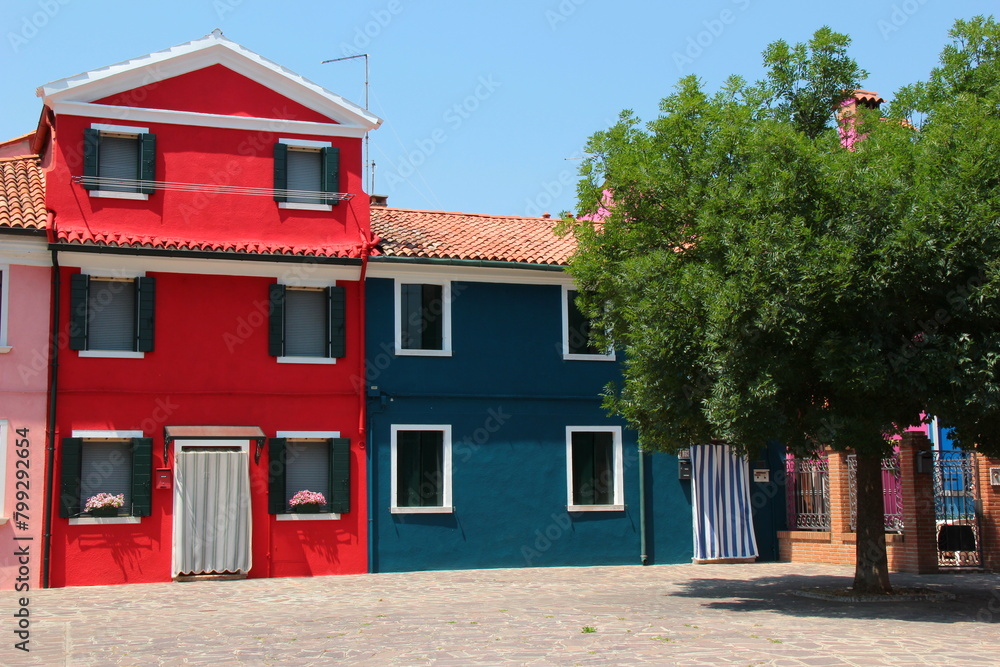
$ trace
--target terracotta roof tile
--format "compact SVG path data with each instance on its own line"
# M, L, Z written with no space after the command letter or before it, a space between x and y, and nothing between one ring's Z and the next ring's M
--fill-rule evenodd
M576 250L573 236L557 237L552 230L558 221L550 218L519 217L405 209L380 206L371 206L371 225L373 234L382 238L380 248L384 256L513 262L544 265L567 265L568 257Z
M38 156L22 156L0 159L0 228L45 229L47 217L44 192L45 188L44 177L40 168Z
M57 227L56 232L57 242L75 245L87 245L122 248L176 250L204 252L326 257L337 258L356 258L360 256L359 244L309 245L295 245L273 244L260 241L229 241L224 243L198 240L111 232L106 233L77 229L64 230Z

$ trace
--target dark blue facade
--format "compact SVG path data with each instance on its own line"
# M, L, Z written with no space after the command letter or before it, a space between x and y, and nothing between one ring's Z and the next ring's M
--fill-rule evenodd
M623 510L568 512L567 427L624 426L601 408L600 391L620 372L616 361L563 360L562 289L559 284L524 284L452 281L451 356L401 356L394 351L394 281L388 277L367 280L368 424L372 571L391 571L531 566L636 564L641 557L640 470L644 470L646 498L646 555L651 563L689 562L692 556L690 482L678 480L677 458L666 454L639 454L635 433L622 427ZM451 429L451 512L445 513L392 513L391 508L392 425L450 425ZM394 263L380 262L380 276Z

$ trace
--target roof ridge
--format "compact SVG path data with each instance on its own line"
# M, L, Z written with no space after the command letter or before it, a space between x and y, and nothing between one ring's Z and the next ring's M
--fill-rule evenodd
M397 207L388 207L372 206L371 211L385 210L389 210L418 213L467 216L470 217L495 218L515 219L545 221L555 221L560 218L548 218L537 216L518 216L497 214L475 213L456 211L451 211L420 209L416 209Z

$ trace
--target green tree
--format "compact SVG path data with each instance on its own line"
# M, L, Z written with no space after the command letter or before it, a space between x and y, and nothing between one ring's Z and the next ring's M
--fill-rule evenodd
M925 114L926 131L905 122L881 122L877 111L862 109L838 128L834 112L867 74L846 54L850 39L822 27L807 44L774 43L764 52L765 78L753 85L732 77L716 94L708 95L695 77L684 78L661 104L659 117L644 125L627 110L615 125L590 137L579 192L581 211L596 211L609 195L613 201L603 221L567 220L580 245L569 269L582 288L579 305L625 356L622 384L607 388L605 406L630 421L646 448L671 452L693 444L722 441L750 454L772 439L805 456L825 446L857 452L858 508L855 590L890 591L882 516L881 459L892 451L888 439L930 409L955 424L961 446L995 446L1000 403L997 386L998 310L998 151L996 26L990 19L956 24L953 43L929 82L906 89L894 109L900 119L915 109ZM843 130L859 138L846 151Z

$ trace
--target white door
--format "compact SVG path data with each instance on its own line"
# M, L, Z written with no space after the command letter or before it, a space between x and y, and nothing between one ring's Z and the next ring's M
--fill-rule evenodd
M175 481L174 500L172 576L208 574L246 574L251 566L251 517L249 471L249 441L220 441L176 440L174 454Z

